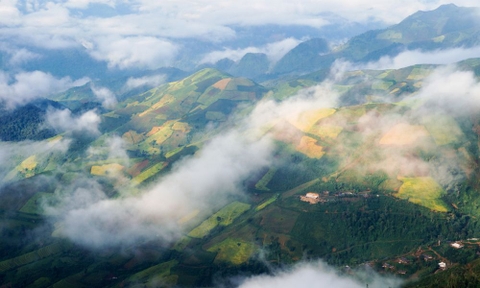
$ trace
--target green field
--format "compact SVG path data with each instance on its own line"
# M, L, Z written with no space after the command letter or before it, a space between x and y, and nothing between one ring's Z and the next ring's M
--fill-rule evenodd
M277 170L276 168L270 168L264 176L255 184L255 188L259 190L268 191L270 191L271 190L267 187L269 182L270 182Z
M219 225L223 226L227 226L231 224L238 217L245 212L250 209L251 206L252 205L236 201L229 204L214 214L204 221L198 226L191 231L188 235L195 238L202 238L207 235L208 235L210 231Z
M233 264L239 265L247 261L250 257L256 250L256 246L252 243L237 239L229 238L221 242L212 246L207 250L210 252L217 252L217 255L214 261L229 262Z
M140 284L141 282L142 286L140 287L157 287L161 283L164 285L175 285L177 280L175 275L171 275L171 268L178 264L178 261L174 260L166 262L150 267L135 274L129 277L127 281Z
M45 214L45 212L42 208L42 205L46 199L54 197L53 193L38 192L33 196L31 197L19 211L24 213L37 214Z
M149 178L155 175L159 172L165 168L168 163L166 162L160 162L158 163L157 163L151 167L142 172L138 175L132 179L132 182L137 185L140 184Z
M254 209L257 211L259 211L263 209L269 205L274 202L279 198L280 194L276 194L265 201L259 205Z
M457 122L454 118L449 115L443 114L436 114L438 115L428 116L423 119L426 128L434 139L435 143L440 146L458 142L463 137L463 133Z
M34 262L52 255L58 253L62 252L63 245L59 242L54 243L39 249L19 256L11 259L5 260L0 262L0 272L9 270Z
M445 212L449 211L448 207L444 201L440 199L445 193L441 186L431 177L418 177L416 178L399 178L403 183L398 192L394 196L402 199L406 199L411 202L425 207L435 211L441 212Z

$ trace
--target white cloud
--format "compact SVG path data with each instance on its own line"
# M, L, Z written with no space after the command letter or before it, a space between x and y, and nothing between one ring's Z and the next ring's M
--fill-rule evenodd
M364 275L368 277L360 277L355 278L351 276L341 275L332 268L320 262L318 263L311 263L296 265L293 269L276 273L272 276L254 276L244 281L238 288L256 288L265 287L288 288L319 287L332 288L362 288L367 286L372 288L399 287L402 281L394 278L382 277L376 274Z
M20 65L28 62L31 60L37 59L41 57L41 55L27 50L22 48L13 52L9 61L9 64L13 66L20 66Z
M83 9L87 8L90 4L98 3L99 4L105 4L114 8L117 1L113 0L67 0L64 5L66 6L64 7Z
M241 2L231 0L214 2L205 0L197 1L158 1L136 0L124 2L109 0L29 1L20 3L10 0L3 0L0 9L0 40L23 49L26 45L49 49L85 48L94 59L107 62L111 69L126 69L130 68L151 69L171 65L182 47L176 43L178 39L192 38L215 42L234 39L236 35L231 25L251 26L268 24L287 25L303 25L318 27L331 23L323 15L333 13L351 21L363 22L378 20L393 24L398 22L418 10L430 10L451 1L444 0L422 1L409 0L372 2L371 0L324 0L320 1L308 0L299 3L282 0L267 1L248 0ZM276 45L238 50L229 48L206 55L202 62L211 62L220 57L228 57L238 59L248 52L261 52L267 54L271 62L277 61L293 44L291 38ZM121 12L113 16L101 16L90 15L88 9L92 3L107 5L114 10L121 6ZM465 0L455 0L456 5L480 6L477 2Z
M9 174L10 170L11 171L24 160L33 155L37 157L37 162L41 162L48 155L53 152L64 153L66 152L71 141L67 139L60 139L62 140L47 141L49 140L41 141L2 142L0 140L0 187L10 180L4 178Z
M440 109L454 115L462 115L480 112L480 84L473 73L470 71L460 71L454 66L447 66L435 70L429 77L425 79L422 88L415 97L425 102L423 109L431 110Z
M201 59L200 63L215 63L220 60L226 58L230 59L234 61L239 61L245 54L250 53L261 53L259 48L255 47L246 47L248 48L240 49L233 49L225 48L224 50L211 52L206 55Z
M209 143L195 156L183 161L174 168L172 172L140 196L132 196L116 199L104 199L100 196L98 189L94 190L90 202L74 209L68 207L64 210L60 207L53 210L64 216L62 234L75 242L92 247L101 247L110 245L131 244L143 239L157 239L163 241L171 241L177 239L183 231L183 227L177 222L180 218L197 209L201 210L211 206L211 200L217 205L225 201L230 195L239 194L241 181L251 173L268 164L271 147L270 142L266 139L248 140L237 132L233 131L215 138Z
M34 99L41 97L45 97L55 93L61 92L75 86L85 85L90 79L84 78L74 81L69 77L59 78L61 79L56 78L50 74L41 71L23 72L16 74L12 76L0 70L0 101L6 104L7 108L12 108L26 103Z
M87 10L79 14L78 9L87 9L91 3L105 4L115 9L120 2L109 0L74 0L57 2L49 1L28 1L22 4L12 0L3 0L0 9L0 40L19 46L30 45L51 49L60 49L68 47L82 48L82 44L89 43L94 44L94 49L89 50L95 59L108 62L110 66L123 69L137 65L141 68L155 68L161 65L169 65L180 47L174 44L175 39L193 38L216 42L234 38L236 33L230 28L232 24L247 26L268 24L289 25L307 25L319 28L329 22L320 16L326 13L333 13L351 21L363 22L374 20L384 21L391 24L397 23L409 15L419 10L430 10L449 2L466 6L480 6L477 1L461 0L452 1L444 0L423 1L405 0L401 1L343 0L324 0L320 1L308 0L299 3L282 0L267 1L249 0L240 2L231 0L223 1L158 1L136 0L121 3L130 13L120 13L111 17L101 17L89 15ZM273 62L277 57L272 51L269 55ZM20 5L25 9L19 10Z
M371 62L364 65L360 65L357 69L373 69L377 70L392 69L397 69L418 64L450 64L467 59L480 57L480 45L472 48L457 48L424 52L419 50L407 50L393 57L385 56L375 62Z
M98 99L102 101L102 106L105 108L112 109L117 104L117 100L115 95L112 91L107 88L103 87L96 87L96 86L92 84L91 89L94 94Z
M0 43L0 51L3 52L5 57L4 62L9 66L16 68L20 67L21 65L30 61L31 60L37 59L42 57L42 55L33 52L27 49L23 48L19 48L13 47L5 43Z
M63 110L57 110L51 109L47 111L46 118L46 123L51 127L59 132L73 133L71 132L85 132L93 135L97 135L100 133L98 129L101 119L95 111L91 110L86 112L80 116L76 116L72 115L71 111L67 109Z
M266 54L270 61L273 63L277 62L280 59L287 53L301 42L300 40L292 38L287 38L280 41L269 43L261 47L249 47L241 49L233 49L225 48L224 50L216 51L211 52L204 56L200 62L201 63L215 63L221 59L228 58L234 61L239 61L245 54L250 53L262 53Z
M163 74L159 74L157 75L153 75L141 77L137 78L133 77L128 78L123 88L124 91L129 91L136 88L141 87L155 87L165 83L167 77Z
M120 69L133 68L142 68L153 69L170 65L177 53L177 46L168 41L153 37L133 36L122 38L107 37L96 39L94 48L88 51L92 57L98 60L107 61L109 67L115 67Z

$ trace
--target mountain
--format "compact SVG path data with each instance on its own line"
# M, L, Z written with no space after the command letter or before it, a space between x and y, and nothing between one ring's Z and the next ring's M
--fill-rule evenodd
M54 227L44 224L44 217L49 217L41 202L54 200L63 187L84 177L95 180L111 199L117 199L120 186L134 185L135 194L176 169L180 159L193 155L214 137L235 126L235 115L245 115L261 98L288 99L301 88L318 84L326 75L320 71L278 84L271 90L245 78L237 78L214 69L205 69L178 81L166 83L122 101L111 111L102 115L102 135L86 144L96 153L87 157L71 149L64 159L56 152L33 152L18 157L4 181L10 184L1 188L2 203L0 212L7 226L2 231L0 274L3 283L18 283L24 269L32 275L25 283L42 287L68 281L69 285L101 286L146 283L151 286L159 279L178 286L210 286L213 282L212 268L224 278L242 271L263 273L269 270L255 257L257 249L267 249L266 260L273 265L295 262L304 257L320 257L331 264L354 266L366 262L380 270L385 263L394 267L390 272L402 276L443 277L441 272L436 273L436 262L447 259L453 264L475 258L475 249L467 247L458 255L453 253L448 243L432 247L440 239L466 239L478 233L475 210L478 169L475 160L480 153L477 145L478 135L470 128L480 121L477 116L450 115L430 107L430 102L413 102L408 98L422 87L422 82L437 67L430 65L419 65L398 70L349 72L335 83L335 90L343 96L339 108L306 108L297 119L284 115L266 126L266 130L274 139L276 161L245 180L246 195L198 218L186 218L187 232L172 247L152 241L142 242L134 249L117 253L115 249L99 257L66 239L57 239ZM110 135L117 135L123 139L130 160L125 160L101 148ZM14 223L24 226L26 231L36 230L36 242L15 242L19 233ZM396 95L394 103L386 103L369 95ZM460 64L467 70L477 69L480 61L470 60ZM445 181L446 171L456 179L464 179L455 185ZM49 175L55 176L56 186L49 181ZM352 102L356 90L362 96ZM406 264L395 264L402 256Z
M122 101L132 96L149 90L152 86L156 86L162 83L178 80L185 77L189 74L182 70L172 67L165 67L148 71L143 71L135 73L130 73L128 77L109 78L106 80L97 80L91 81L82 86L75 87L63 92L49 96L49 99L60 103L75 112L84 111L92 109L97 109L105 111L105 107L102 107L102 102L105 100L95 94L94 90L100 90L105 87L110 95L117 101Z
M370 31L353 38L339 49L330 50L326 40L314 38L300 44L288 53L272 68L265 53L247 53L238 63L225 59L215 64L233 73L207 67L190 74L174 68L140 72L109 79L100 79L12 110L0 109L1 137L0 152L0 284L9 287L211 287L226 281L225 287L234 286L239 276L271 275L291 264L321 260L337 268L342 278L364 270L404 280L400 287L465 287L477 285L480 191L480 118L477 94L480 72L480 58L465 60L452 67L429 64L415 65L399 69L342 71L333 75L328 67L339 56L358 62L396 53L407 47L430 49L438 44L453 47L475 43L477 26L471 27L473 10L447 5L430 12L419 12L387 29ZM58 123L73 126L61 133L47 127L43 120L49 108L70 110L74 116L87 114L102 122ZM94 91L95 87L108 88L118 101L105 108ZM73 131L76 123L83 129Z
M394 56L406 49L410 50L419 49L423 51L431 51L437 49L445 49L458 47L462 47L466 48L475 46L480 44L480 21L478 17L478 9L474 8L458 7L452 4L441 6L435 10L426 12L420 11L408 17L404 20L397 24L384 29L370 31L352 38L342 47L337 50L337 57L343 57L351 61L373 61L378 59L383 56Z
M234 75L250 78L254 78L258 76L266 73L269 69L270 62L269 61L266 54L260 53L246 53L235 66L227 70Z
M406 18L398 24L382 29L369 31L353 37L344 44L330 51L327 42L321 39L312 39L301 43L278 61L271 72L273 74L280 74L291 73L296 74L310 72L321 69L327 68L337 59L344 59L353 63L377 61L384 56L392 57L407 50L431 51L441 49L476 47L480 44L480 21L478 17L479 11L475 8L458 7L452 4L442 6L432 11L420 11Z
M327 67L334 61L329 57L322 57L323 55L328 54L329 50L328 43L323 39L315 38L301 43L289 52L275 64L272 73L277 73L302 72L311 71L319 68L320 67Z

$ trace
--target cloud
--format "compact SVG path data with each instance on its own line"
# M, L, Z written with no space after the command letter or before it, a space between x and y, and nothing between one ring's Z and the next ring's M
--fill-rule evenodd
M123 88L123 91L129 91L136 88L143 87L155 87L165 83L167 77L163 74L156 74L158 75L153 75L141 77L137 78L133 77L128 78Z
M381 58L377 61L358 66L357 69L372 69L377 70L394 69L398 69L419 64L452 64L463 60L480 57L480 46L469 48L457 48L441 50L429 51L427 52L419 50L407 50L393 57L385 56Z
M264 131L265 127L271 127L282 121L287 121L293 123L301 122L305 112L326 108L333 108L339 106L339 93L333 89L336 79L340 78L344 71L342 65L334 64L331 69L329 77L325 81L318 85L301 90L291 97L279 102L270 99L259 102L254 109L249 117L250 129Z
M0 43L0 51L4 52L5 54L4 55L9 57L8 60L4 61L6 65L16 68L20 67L23 64L35 59L38 59L42 57L42 55L30 51L30 50L23 48L12 47L9 45L4 43Z
M280 41L269 43L261 47L250 47L239 49L235 49L225 48L224 50L214 51L208 53L200 60L200 64L205 63L215 63L221 59L228 58L234 61L239 61L245 54L250 53L265 53L272 64L276 63L279 60L287 53L301 42L300 40L292 38L287 38Z
M206 63L211 63L213 64L222 59L226 58L230 59L234 61L239 61L245 54L250 53L261 53L259 48L255 47L246 47L248 48L240 49L232 49L226 48L223 50L216 51L210 52L201 59L199 63L201 64Z
M29 157L35 155L37 163L41 163L51 153L65 153L69 147L70 141L69 139L58 139L51 141L46 140L44 141L32 141L10 142L0 142L0 178L1 186L9 181L14 179L18 171L15 167Z
M253 172L268 164L271 147L270 142L266 139L247 140L235 130L224 135L215 138L209 143L195 156L182 161L174 168L172 172L139 196L128 196L116 199L104 199L100 197L98 189L94 189L92 197L86 197L94 200L75 209L67 207L66 211L59 207L56 211L64 211L58 215L64 215L62 233L73 241L91 247L100 247L112 245L131 244L139 240L156 239L163 241L171 241L178 238L183 231L183 227L177 223L179 219L197 209L204 209L212 206L212 201L218 205L227 200L229 196L241 194L241 181Z
M267 275L255 276L247 279L237 287L242 288L273 287L282 288L321 287L336 288L362 288L366 286L373 288L396 287L400 287L401 280L393 278L382 277L372 273L360 275L356 277L341 275L332 268L321 262L316 263L305 263L294 266L291 270L277 272L272 275Z
M192 39L219 44L223 41L236 39L236 31L231 27L274 24L283 26L296 25L304 25L317 28L332 24L334 17L324 16L333 14L339 17L353 22L366 23L382 21L391 24L397 23L418 10L430 10L451 1L444 0L422 1L407 0L401 1L384 1L380 3L374 3L370 0L340 0L304 1L296 3L283 0L267 1L248 0L244 2L232 1L167 1L155 2L143 0L124 1L102 0L95 1L85 0L57 1L30 1L20 2L8 0L3 2L0 11L0 41L10 44L19 49L28 47L47 49L64 49L69 48L86 49L90 56L97 60L107 62L111 69L128 69L132 68L149 69L172 65L182 50L181 39ZM275 62L293 43L286 40L280 47L270 47L252 48L236 51L237 47L227 48L224 52L234 58L238 58L249 52L255 52L259 49L268 55L271 61ZM92 4L108 7L110 12L101 16L91 12ZM455 0L456 5L476 6L480 5L467 0ZM213 54L204 59L205 63L219 58L219 54Z
M67 0L65 4L66 7L70 7L79 9L83 9L87 8L90 4L104 4L113 7L115 7L116 1L114 0Z
M101 121L100 116L93 110L88 111L79 116L72 115L71 111L67 109L60 110L48 109L46 116L46 124L56 130L57 132L70 134L76 132L84 132L92 135L96 135L100 134L98 127Z
M91 146L87 151L87 158L89 158L89 161L106 160L118 161L124 165L128 166L129 158L127 154L126 147L127 146L125 142L121 137L117 136L112 136L110 137L104 138L100 145Z
M40 71L26 72L22 72L14 75L10 75L4 71L0 71L0 103L3 102L9 108L13 108L17 106L25 104L34 99L48 96L54 93L58 93L66 90L72 87L83 85L89 81L89 78L84 78L73 81L70 77L66 77L58 79L50 74Z
M442 67L437 69L425 79L422 88L414 97L425 103L419 108L420 113L429 112L433 110L444 112L454 116L461 116L478 113L480 110L480 84L472 71L462 71L453 65Z
M174 59L177 53L177 46L169 41L154 37L136 36L131 37L117 38L108 37L97 39L92 49L87 50L93 58L107 62L110 68L117 68L121 69L134 68L155 69L164 66L169 66Z
M303 91L299 97L279 104L269 101L259 104L250 116L240 121L233 121L237 126L219 134L207 143L193 156L177 162L170 173L136 196L129 196L129 185L124 185L125 191L118 191L122 197L114 199L106 199L98 189L93 189L93 195L85 199L94 199L90 202L74 208L68 205L65 209L62 205L49 208L63 218L61 234L75 242L90 247L97 248L113 245L131 245L139 241L155 239L167 242L174 241L186 232L185 227L179 224L178 220L196 210L206 212L219 207L227 202L231 196L243 196L242 181L260 169L271 164L273 148L270 133L265 134L265 121L271 122L286 116L295 120L304 109L334 106L338 95L330 91L329 83ZM113 138L88 150L90 154L105 155L106 147L110 151L122 150L123 141ZM65 192L58 194L65 198L72 189L65 186ZM88 189L83 189L81 193L87 193ZM109 158L116 156L109 152Z
M98 99L102 101L102 105L104 108L111 109L117 104L117 100L115 95L112 91L107 88L103 87L98 87L93 84L92 84L90 88L94 94Z

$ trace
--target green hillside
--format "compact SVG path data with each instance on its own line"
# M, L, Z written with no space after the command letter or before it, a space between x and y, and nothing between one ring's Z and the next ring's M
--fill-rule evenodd
M40 228L47 214L41 203L54 201L57 188L47 185L39 187L37 183L44 173L55 173L62 185L74 182L76 178L88 171L110 197L118 197L119 191L135 194L167 173L175 162L183 156L193 154L216 133L221 133L230 116L266 97L280 100L291 98L299 89L320 83L323 73L319 72L286 81L279 80L271 90L245 78L236 78L214 69L205 69L179 81L167 83L119 103L114 110L103 115L105 134L87 143L97 153L84 159L73 155L61 161L55 154L24 156L12 169L15 182L3 188L0 212L9 226L3 229L0 274L3 283L17 283L25 272L36 276L24 283L36 287L71 285L114 285L121 283L155 283L159 279L168 285L193 286L212 285L211 268L227 277L241 271L264 272L266 268L256 259L259 248L268 250L267 260L273 265L296 262L305 257L323 259L333 265L358 265L368 261L375 269L409 279L423 274L427 282L411 282L412 287L425 287L458 270L462 276L448 281L465 281L473 268L462 265L477 258L474 243L456 251L445 242L437 247L438 241L466 240L476 237L480 231L475 219L479 216L476 178L478 174L475 158L480 154L475 141L478 137L469 127L480 120L462 116L436 115L435 119L414 116L424 103L409 104L408 95L422 87L422 82L436 67L421 65L397 70L348 72L334 86L344 104L338 108L305 109L298 119L284 118L268 130L275 140L275 157L289 161L279 161L246 181L247 197L241 201L235 200L204 216L203 220L194 218L198 211L180 221L191 228L172 248L149 242L137 246L134 251L143 251L141 258L131 251L94 256L93 252L52 236L58 227L46 226L37 242L14 242L20 232ZM117 135L125 141L130 161L115 158L102 148L108 135ZM440 163L451 162L453 157L459 160L448 166L461 181L452 187L434 168ZM456 268L435 274L437 261L447 261ZM305 193L318 193L318 200L304 202ZM466 69L476 69L476 60L460 64ZM398 102L382 103L380 95L389 95ZM365 130L368 120L386 124ZM202 134L213 123L223 124L208 133ZM55 165L69 171L63 175L56 172ZM398 257L407 258L406 264L395 264ZM363 91L361 97L353 98L354 91ZM432 260L423 261L424 254L431 254Z
M316 38L300 44L278 62L265 82L257 83L247 77L259 77L271 68L266 54L247 53L237 64L226 60L220 63L240 77L207 67L183 78L181 71L171 70L178 78L155 86L126 92L113 107L102 110L89 84L50 97L56 100L0 112L2 148L0 160L7 161L0 172L0 287L212 287L225 279L269 273L303 261L323 261L348 273L362 267L386 276L403 279L403 287L477 287L480 261L480 165L480 119L473 94L448 91L429 77L433 75L443 81L436 65L416 65L400 69L347 71L333 77L327 68L338 56L355 61L373 60L383 55L393 55L406 47L430 50L438 48L471 47L478 44L479 29L472 9L446 5L434 11L416 13L395 26L358 35L336 50L330 51L326 41ZM68 131L62 134L43 128L48 105L76 112L93 109L101 118L98 135ZM480 59L469 59L456 65L463 84L478 90ZM269 161L262 161L251 174L247 166L260 158L264 146L258 145L251 154L235 150L231 159L220 151L269 140ZM112 87L120 89L125 79L111 79ZM81 226L80 233L66 234L72 227L68 223ZM225 179L205 179L221 172L228 174ZM233 133L237 136L219 144L216 140ZM233 177L231 171L240 171L245 177ZM201 152L213 142L214 151ZM92 234L89 225L101 227ZM208 164L218 160L220 168ZM106 221L105 214L115 220Z
M457 47L472 47L478 45L480 41L479 37L480 25L478 18L478 9L472 8L458 7L452 4L441 6L435 10L431 11L420 11L408 17L398 24L392 26L382 30L371 31L352 38L343 47L338 50L339 57L343 57L353 61L368 61L377 60L382 56L388 55L390 56L395 55L406 49L420 49L424 51Z

